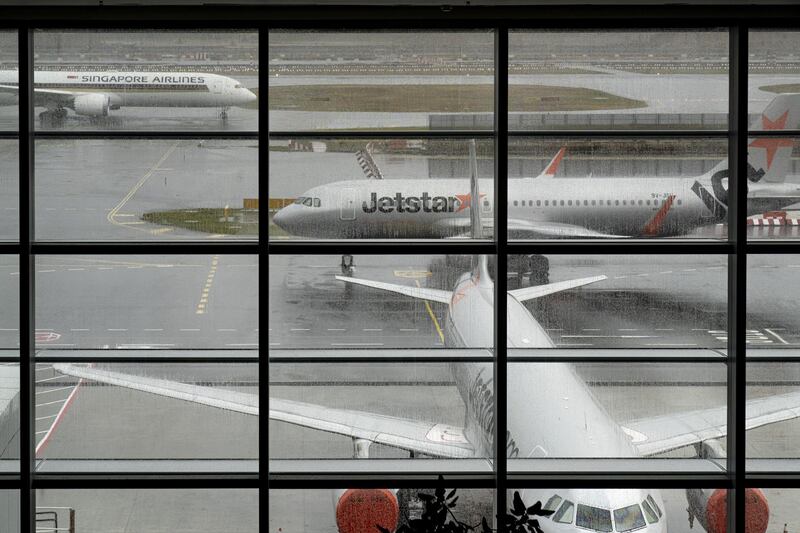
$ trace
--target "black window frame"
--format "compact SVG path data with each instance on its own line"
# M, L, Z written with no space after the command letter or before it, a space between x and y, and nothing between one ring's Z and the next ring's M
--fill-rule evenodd
M452 252L496 254L498 267L495 309L505 309L506 277L502 275L509 254L531 253L552 254L725 254L728 260L728 347L727 358L728 415L727 466L725 474L671 473L584 473L508 474L506 457L495 452L493 476L454 473L447 478L449 486L494 488L497 508L506 509L507 489L527 487L694 488L800 487L800 474L773 472L746 473L744 439L746 367L745 340L746 267L748 254L787 254L800 252L800 241L748 241L744 219L747 166L748 123L747 116L748 30L758 29L800 30L800 12L792 5L651 5L646 8L604 5L478 6L320 6L314 9L291 6L125 6L0 7L0 29L18 31L19 76L19 131L0 132L0 139L17 140L19 151L19 242L0 243L0 253L17 256L20 262L20 356L20 387L21 472L0 477L0 488L20 491L22 533L35 532L35 490L49 488L260 488L260 525L267 527L269 489L353 486L421 487L435 483L435 473L421 472L354 477L345 472L328 476L296 474L268 475L268 423L262 419L259 431L259 474L40 474L35 472L33 404L35 257L42 254L258 254L260 286L267 287L270 254L396 254L398 244L385 242L268 242L268 217L260 217L258 242L220 242L209 244L174 242L140 243L34 242L34 145L37 138L248 138L259 140L259 192L268 191L269 139L303 132L269 132L267 40L271 29L380 30L485 29L495 31L495 119L493 131L459 132L465 138L492 138L495 143L495 234L493 242L403 243L408 254ZM726 28L729 36L729 124L720 136L728 140L731 200L728 213L728 239L723 241L635 242L508 242L505 222L507 215L508 136L552 133L508 131L508 29L679 29ZM112 132L34 132L32 76L33 68L32 32L36 29L161 29L258 29L261 100L258 131L246 134L181 132L142 133ZM507 371L506 324L495 316L495 343L496 437L505 433L507 404L502 390ZM744 533L744 490L734 490L735 497L729 499L728 530ZM267 337L261 335L258 354L260 385L269 391ZM630 137L709 136L709 132L667 131L631 132ZM436 138L437 132L366 133L365 138ZM260 292L259 331L268 331L267 293ZM797 362L797 357L758 358L759 362ZM780 137L800 137L798 131L782 131ZM311 132L308 136L334 138L336 134ZM627 136L625 132L609 131L608 136ZM777 136L773 133L749 133L753 136Z

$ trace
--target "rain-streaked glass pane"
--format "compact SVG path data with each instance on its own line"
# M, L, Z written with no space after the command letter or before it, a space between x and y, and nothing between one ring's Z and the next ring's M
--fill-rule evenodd
M377 523L393 532L397 526L408 525L409 521L420 519L425 509L424 500L419 494L434 495L434 488L421 488L389 489L270 489L269 494L269 532L322 533L353 533L371 531ZM483 517L491 526L494 515L494 491L490 489L470 489L458 488L452 498L458 498L446 522L459 521L468 525L480 524ZM453 489L447 488L447 494Z
M625 363L515 362L508 365L507 403L508 407L508 430L506 452L510 460L509 471L611 471L696 470L718 472L725 468L725 439L714 440L711 454L701 464L689 465L699 461L694 445L677 445L673 439L685 434L687 427L695 427L699 417L693 411L713 407L718 409L701 420L709 429L726 422L726 369L724 363Z
M19 115L17 95L13 91L8 89L9 86L13 87L17 81L18 57L18 36L16 31L0 31L0 84L8 86L0 91L0 131L16 131L18 127Z
M36 237L40 240L84 241L89 240L192 240L213 241L233 239L258 239L258 209L257 142L232 140L161 140L63 139L38 141L36 145Z
M726 129L728 104L728 34L721 30L633 31L512 31L509 36L509 129L528 130L539 129Z
M485 428L468 434L462 429L470 422L465 419L465 412L474 415L482 407L487 410L493 401L488 392L483 406L476 404L475 391L492 391L492 363L447 363L426 362L414 363L271 363L270 367L270 402L269 451L271 460L349 459L355 456L371 460L416 458L487 459L493 457L489 412L478 413ZM377 442L359 441L344 433L297 422L297 414L316 419L321 418L340 427L351 426L384 434ZM270 356L281 356L281 350L272 350ZM380 463L373 463L372 468L380 470ZM330 357L345 353L340 351Z
M19 176L18 161L19 149L17 140L0 140L0 241L17 241L19 237L19 221L20 217L19 204Z
M0 474L18 472L20 468L19 460L20 456L20 377L19 364L10 362L0 362ZM0 509L2 509L2 496L0 496ZM3 515L0 511L0 525ZM0 490L0 495L4 494Z
M147 256L39 255L36 259L36 345L41 355L64 356L63 350L82 349L117 350L172 350L192 349L220 356L255 350L258 345L258 258L250 255L151 255Z
M783 94L791 94L800 92L800 83L798 83L798 74L800 74L800 61L798 61L797 49L800 44L800 32L774 29L759 29L749 31L748 93L749 111L752 117L756 118L776 95ZM792 129L798 127L796 122L792 125L786 125L786 129ZM779 124L773 124L774 129Z
M368 349L374 352L376 348L491 348L493 344L493 327L494 259L457 255L343 255L271 255L269 259L269 349Z
M750 254L747 259L747 299L746 303L747 321L747 348L752 353L755 349L770 348L796 350L800 345L800 317L798 313L800 306L800 285L796 282L800 270L800 255L792 254ZM784 354L793 352L785 350Z
M748 160L749 165L748 184L747 217L745 221L748 239L756 240L785 239L795 240L800 238L800 167L796 153L798 146L797 139L784 137L749 138ZM800 99L798 97L796 119L800 124ZM781 110L772 112L766 111L764 117L769 113L774 115Z
M670 237L721 239L727 236L727 142L723 139L626 139L605 137L592 139L518 137L509 141L508 234L510 239L530 239L665 238Z
M748 414L748 427L752 426L746 434L746 450L748 462L748 471L761 471L796 472L800 471L800 445L797 440L800 435L800 422L796 417L797 406L800 405L800 359L796 362L749 362L747 366L748 385L747 390ZM796 347L780 352L784 354L797 355Z
M35 128L42 130L88 130L185 131L189 130L258 131L258 33L251 31L89 31L71 30L59 31L41 30L34 34L34 75L37 92Z
M489 238L493 237L494 197L494 146L492 140L482 140L474 141L459 139L334 140L322 138L315 140L305 139L270 142L270 238L275 240L303 238L318 239L396 239ZM472 182L473 166L476 173L479 202L472 202ZM473 203L480 211L481 227L470 222Z
M0 493L0 529L13 533L19 532L20 528L19 513L20 509L19 492L11 490L2 490Z
M36 406L35 446L37 458L45 460L39 467L39 472L131 472L135 471L202 472L252 472L258 470L258 403L259 389L257 364L209 363L78 363L65 361L36 365Z
M216 533L223 531L234 533L254 533L259 531L259 491L252 489L38 489L35 495L37 512L49 512L50 524L37 524L37 531L53 531L54 521L58 522L59 531L90 532L132 530L143 533L157 533L167 531L190 531L194 533Z
M507 267L509 293L508 346L518 348L565 348L588 349L606 348L679 349L725 349L727 340L727 258L722 255L531 255L509 255ZM526 293L526 289L545 284L564 282L568 287L540 297Z
M762 528L766 525L766 533L782 533L786 531L791 531L792 527L800 521L800 510L798 510L797 502L800 497L800 489L792 488L765 488L761 489L747 489L751 491L755 490L761 493L754 497L759 504L747 506L745 519L749 527ZM767 502L768 514L764 512L763 501Z
M318 32L272 31L269 40L270 130L277 131L351 129L387 130L398 129L492 129L494 97L493 33L489 32Z
M19 357L19 295L20 265L18 256L8 255L0 255L0 301L2 305L0 309L0 357Z

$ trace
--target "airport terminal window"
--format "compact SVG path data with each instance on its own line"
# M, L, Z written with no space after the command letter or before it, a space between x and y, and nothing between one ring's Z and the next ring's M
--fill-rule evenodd
M796 143L798 75L796 13L778 6L769 18L753 18L754 10L667 6L664 19L584 6L549 13L546 31L534 16L538 7L487 7L485 19L454 7L419 25L425 10L342 8L351 16L327 19L311 10L204 6L189 14L182 6L129 18L130 11L58 8L44 16L18 8L0 8L0 371L0 529L25 533L131 527L143 531L367 531L388 516L390 529L420 515L440 473L457 484L460 498L451 518L509 531L501 517L520 486L526 507L541 501L554 514L540 521L544 533L566 526L604 533L649 528L725 532L726 492L733 489L737 530L774 533L797 521L799 326L797 319ZM591 498L596 490L627 492L628 500ZM659 490L677 471L689 487ZM259 195L267 189L268 217L259 219ZM543 488L550 475L564 476L556 490Z

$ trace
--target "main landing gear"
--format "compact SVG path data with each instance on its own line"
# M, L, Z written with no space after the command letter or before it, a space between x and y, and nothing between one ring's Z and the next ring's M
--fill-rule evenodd
M227 108L222 108L219 113L219 117L223 122L227 121L228 117L228 108L226 107Z
M57 108L44 111L39 114L39 120L41 125L46 127L61 126L65 121L67 117L67 110L64 108Z

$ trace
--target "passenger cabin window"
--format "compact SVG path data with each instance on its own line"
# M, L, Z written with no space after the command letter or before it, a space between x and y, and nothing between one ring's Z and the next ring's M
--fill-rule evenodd
M646 500L642 502L642 507L648 523L652 524L658 522L658 517L656 513Z
M646 527L646 523L641 508L637 503L629 506L614 510L614 520L616 531L623 533Z
M647 496L647 501L650 503L653 508L657 513L659 518L662 517L662 512L660 508L657 504L651 494Z
M549 498L543 507L543 509L551 511L555 511L558 507L562 500L562 499L559 495L555 494Z
M610 533L613 529L611 515L611 511L581 504L578 504L576 519L575 523L577 527L588 529L605 533Z
M573 522L574 514L574 505L570 500L565 500L564 502L558 510L553 516L553 521L555 522L569 524Z

